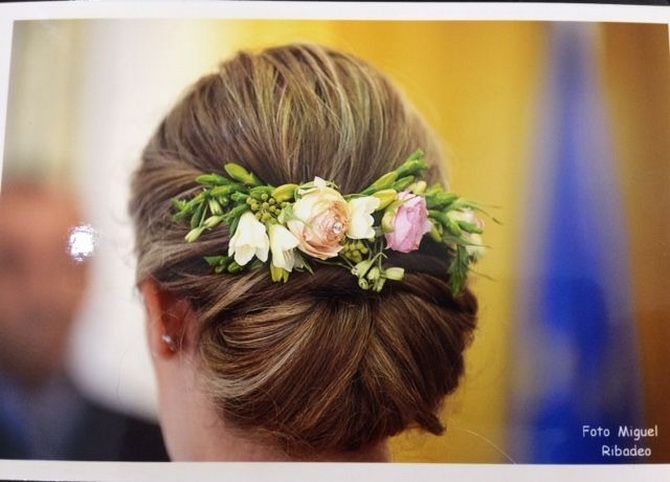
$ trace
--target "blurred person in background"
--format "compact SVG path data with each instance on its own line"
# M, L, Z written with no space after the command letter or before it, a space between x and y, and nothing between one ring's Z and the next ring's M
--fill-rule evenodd
M88 400L69 379L65 367L70 337L77 311L84 297L89 275L89 257L92 246L92 232L82 225L75 198L71 193L34 182L17 181L6 183L0 193L0 458L31 459L158 461L167 459L158 426L112 411Z

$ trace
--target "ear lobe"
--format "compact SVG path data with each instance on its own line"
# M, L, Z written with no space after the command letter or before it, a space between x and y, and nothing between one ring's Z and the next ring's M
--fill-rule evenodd
M140 283L139 288L143 296L147 314L147 336L151 352L162 357L171 357L181 350L186 349L190 341L187 335L189 321L193 318L190 303L186 300L177 297L172 293L162 289L158 283L149 279Z

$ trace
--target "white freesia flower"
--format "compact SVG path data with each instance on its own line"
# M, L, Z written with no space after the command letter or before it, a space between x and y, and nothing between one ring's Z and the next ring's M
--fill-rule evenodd
M295 264L295 256L294 249L299 245L299 240L285 227L279 224L274 223L269 226L269 234L270 248L272 255L272 264L276 267L291 272Z
M482 245L483 241L481 235L472 233L474 234L469 234L468 239L469 243L470 242L474 244L466 246L466 250L469 255L473 257L476 261L480 260L484 255L487 249Z
M374 220L372 214L380 205L380 200L373 196L353 198L348 203L350 210L350 224L347 233L347 237L354 239L369 239L374 237L375 233L373 228Z
M264 262L267 260L270 244L266 229L264 224L257 220L253 213L247 211L241 217L237 228L229 243L228 256L234 256L235 262L241 266L246 265L255 255L260 261Z
M470 233L464 232L462 236L465 241L473 244L466 245L467 254L473 257L476 261L482 258L486 250L482 244L483 242L481 235L476 233ZM463 221L478 226L480 229L484 227L483 221L477 217L472 209L464 209L463 211L457 210L449 211L447 214L453 221Z

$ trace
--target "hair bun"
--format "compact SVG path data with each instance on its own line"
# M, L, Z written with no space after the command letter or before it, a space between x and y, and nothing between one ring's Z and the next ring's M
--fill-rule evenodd
M468 289L454 300L446 279L425 274L409 273L407 283L394 284L393 289L380 293L365 292L350 286L351 278L339 270L326 268L295 279L300 287L268 283L262 276L243 296L257 301L252 304L243 299L206 325L201 336L203 359L213 382L211 388L225 419L298 456L360 449L413 426L439 435L444 429L437 412L444 397L455 390L464 369L463 352L471 340L476 321L477 302ZM257 303L261 294L267 302Z
M203 234L203 243L184 243L185 227L173 222L170 200L193 187L193 173L221 173L226 163L237 163L269 184L300 183L319 177L333 181L345 193L359 192L383 175L399 167L417 147L422 147L430 164L425 180L428 184L440 181L440 142L413 107L387 77L355 56L312 45L289 45L254 54L242 52L221 65L219 72L201 78L168 114L143 152L142 162L133 179L130 209L136 230L137 280L154 279L176 296L190 300L198 313L199 351L202 379L225 422L297 455L354 450L382 440L414 425L436 434L444 430L437 413L444 397L455 389L463 372L463 355L476 323L477 300L467 289L457 297L452 296L446 266L439 266L429 244L409 256L398 255L397 261L408 269L402 283L388 282L381 293L358 290L356 278L340 268L321 266L312 274L292 272L289 284L273 283L266 272L249 271L233 275L213 275L201 256L215 253L228 239L224 229L218 234Z

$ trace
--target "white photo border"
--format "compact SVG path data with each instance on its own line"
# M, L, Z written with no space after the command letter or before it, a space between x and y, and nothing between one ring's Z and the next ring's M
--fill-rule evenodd
M310 20L519 21L566 21L670 24L670 8L658 6L542 3L440 3L306 2L264 1L255 2L233 1L222 2L90 1L9 3L0 5L0 153L4 153L4 146L13 28L14 21L28 20L81 19L167 19L174 18ZM143 463L74 462L0 460L0 479L18 480L172 481L181 480L274 481L317 480L326 482L343 480L373 482L378 480L387 482L412 478L427 481L457 480L519 482L542 480L548 482L607 480L611 482L638 482L662 480L670 476L670 464L644 465L528 465L480 464L371 464L325 463ZM0 158L0 182L2 171L2 158Z

